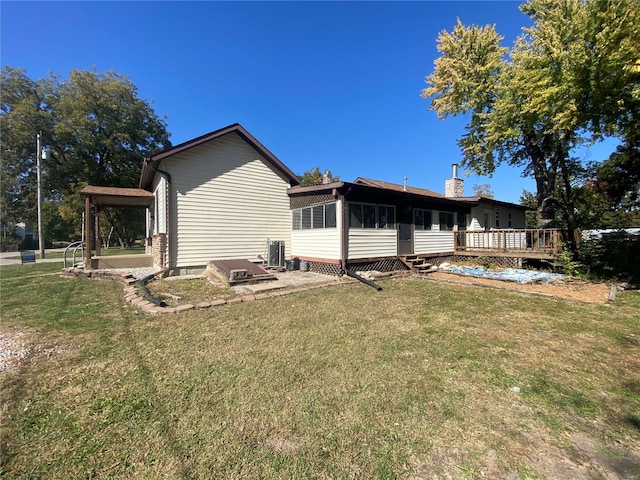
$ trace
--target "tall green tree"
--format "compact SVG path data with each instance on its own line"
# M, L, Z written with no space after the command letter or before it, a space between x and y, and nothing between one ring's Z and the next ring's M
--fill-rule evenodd
M0 153L1 157L0 168L1 179L0 208L0 217L4 223L16 223L22 221L29 223L36 223L36 178L35 165L36 133L41 132L49 138L52 128L53 120L46 102L49 89L47 80L34 81L27 77L25 71L5 67L1 74L1 83L0 120L2 127L0 138Z
M576 208L579 226L586 228L618 228L636 226L640 225L640 149L622 145L607 159L600 163L590 165L587 171L587 177L583 184L576 189Z
M130 187L137 186L143 158L159 150L170 146L166 123L157 116L148 102L137 97L137 87L125 76L111 71L104 73L72 70L67 80L54 82L51 103L51 108L56 120L51 138L53 157L56 167L50 173L50 181L59 191L65 191L68 185L85 181L91 184Z
M535 194L527 190L523 190L523 191L520 197L520 204L528 208L525 212L525 224L526 228L533 229L539 228L539 219L535 211L537 207L537 202Z
M332 174L330 170L325 170L323 174L318 166L307 170L300 177L302 187L303 186L320 185L324 183L330 183L335 181L339 181L340 177Z
M474 184L472 187L475 196L479 196L492 199L495 198L495 194L490 184L488 182L483 184Z
M608 159L597 166L595 179L596 183L596 189L607 197L610 208L636 214L640 213L640 146L631 146L627 144L619 147Z
M7 67L2 70L2 119L3 128L0 144L2 152L2 219L10 221L35 220L35 186L36 134L40 132L44 143L50 146L51 157L43 164L43 191L45 200L54 202L62 208L61 215L71 225L78 225L82 210L70 210L68 206L81 204L66 197L77 196L81 185L86 184L129 187L137 187L143 157L170 146L165 120L158 117L149 103L139 98L134 84L125 76L112 71L106 72L72 70L66 80L52 74L46 78L31 81L24 70ZM116 231L130 231L132 227L126 224L131 216L114 214L109 218L116 219Z
M533 19L533 27L525 28L511 49L499 45L502 39L493 27L464 26L459 20L452 32L442 31L437 40L441 56L436 60L434 71L426 79L427 86L422 92L423 98L431 98L431 108L442 118L463 114L469 118L464 135L459 141L463 156L463 166L479 174L491 174L502 161L522 169L524 175L534 177L536 184L536 201L542 227L554 223L559 202L562 202L562 223L569 228L576 226L573 189L580 167L570 154L573 148L609 135L634 139L640 120L638 71L640 63L640 6L638 0L585 1L565 0L531 0L521 6L521 10ZM558 197L559 186L563 195Z

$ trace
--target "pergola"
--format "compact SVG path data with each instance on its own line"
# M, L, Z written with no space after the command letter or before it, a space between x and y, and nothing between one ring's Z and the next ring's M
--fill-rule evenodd
M154 198L153 193L143 189L95 186L84 186L80 193L85 199L85 230L84 234L86 247L84 260L85 268L90 268L91 262L91 240L92 236L91 207L95 207L95 227L94 231L96 256L100 256L99 219L99 213L101 208L107 207L130 208L148 208L152 203Z

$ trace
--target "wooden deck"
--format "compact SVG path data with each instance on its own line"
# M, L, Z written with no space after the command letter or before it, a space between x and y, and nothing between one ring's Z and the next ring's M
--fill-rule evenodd
M503 230L473 231L460 231L454 232L454 255L477 256L515 257L539 259L553 259L562 251L563 241L562 232L558 229L507 229Z

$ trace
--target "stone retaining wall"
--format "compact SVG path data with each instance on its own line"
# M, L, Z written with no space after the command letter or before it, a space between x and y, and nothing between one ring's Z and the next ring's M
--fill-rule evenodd
M153 315L159 314L180 313L185 311L215 307L253 301L307 291L317 288L348 283L343 280L332 280L307 286L303 286L255 294L249 294L227 299L219 299L211 301L204 301L197 304L186 304L173 307L161 307L145 299L136 285L137 280L131 274L116 272L92 270L87 271L76 268L64 268L61 273L61 277L69 278L76 277L84 277L96 280L112 280L124 284L124 298L127 302L140 308L146 313Z

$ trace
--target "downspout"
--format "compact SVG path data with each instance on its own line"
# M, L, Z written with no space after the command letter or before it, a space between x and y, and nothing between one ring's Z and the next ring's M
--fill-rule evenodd
M167 182L167 190L165 202L167 222L166 227L167 242L166 246L167 250L167 265L164 269L168 271L172 268L173 259L172 256L172 249L173 243L171 234L172 216L172 211L171 206L172 202L171 183L171 175L169 172L156 168L151 162L150 158L146 159L147 164L154 172L159 174L164 177Z
M366 279L360 276L354 272L348 269L345 269L345 273L350 277L354 278L363 283L374 288L378 291L382 291L384 289L378 285L373 282Z
M347 270L347 262L348 240L348 219L347 212L348 214L346 198L346 193L340 196L342 207L342 224L341 245L340 262L342 271L344 274Z

